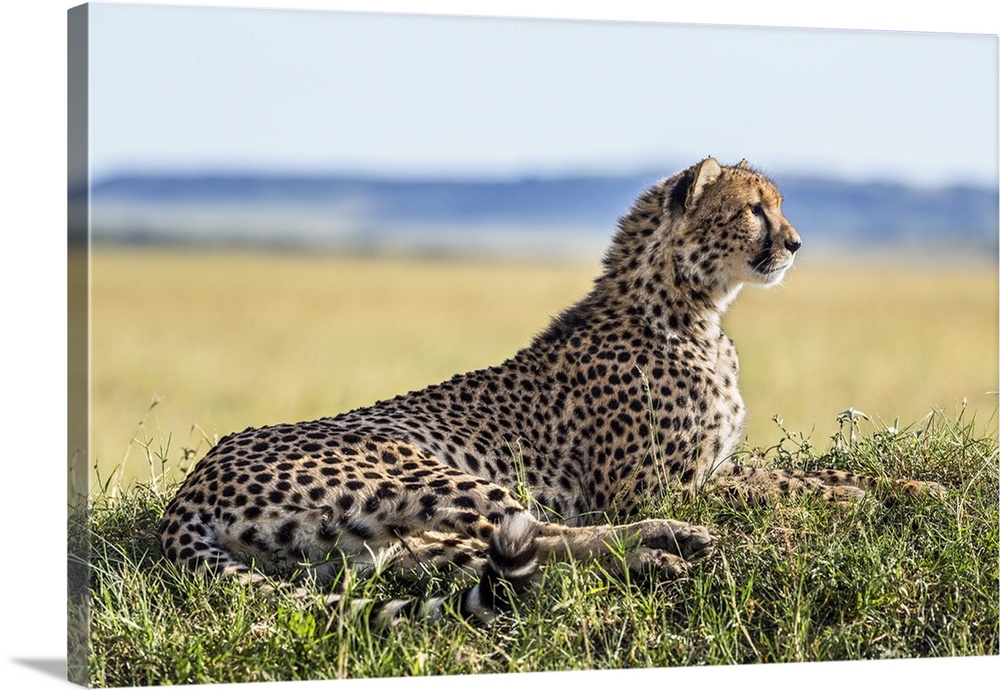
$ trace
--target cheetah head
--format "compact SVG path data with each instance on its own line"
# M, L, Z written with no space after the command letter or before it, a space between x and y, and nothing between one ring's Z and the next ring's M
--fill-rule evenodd
M722 166L713 158L707 158L663 183L664 225L664 241L676 284L685 283L714 297L729 295L745 284L772 286L779 283L792 265L802 240L781 212L782 196L773 183L764 175L751 169L744 159L738 166Z
M722 166L713 158L708 158L647 190L620 222L619 230L605 258L605 272L601 280L631 301L645 303L655 316L667 302L685 302L723 311L745 283L770 287L779 283L792 265L802 240L781 212L782 196L772 182L743 161L735 166Z

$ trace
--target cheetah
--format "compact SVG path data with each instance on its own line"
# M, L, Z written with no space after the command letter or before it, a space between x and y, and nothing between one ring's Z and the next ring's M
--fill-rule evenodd
M802 242L781 211L783 197L770 179L744 162L724 167L711 156L647 189L622 218L589 294L559 315L527 346L505 362L353 411L308 422L248 429L222 438L192 470L166 509L160 530L162 553L181 567L220 574L272 590L271 582L304 573L318 580L329 579L347 563L360 569L388 565L401 571L450 565L474 581L455 598L369 602L371 621L382 624L406 617L436 617L449 606L464 617L487 622L514 596L532 586L542 565L552 559L600 560L611 572L627 569L675 576L715 550L716 537L708 528L668 519L627 520L647 498L670 485L686 492L719 489L746 498L782 494L812 494L825 501L852 502L877 487L874 478L834 470L804 471L771 470L739 466L730 457L741 437L745 410L738 388L738 361L733 342L722 332L721 317L744 285L776 286L791 268ZM906 492L943 494L937 483L896 481ZM633 545L622 559L620 544Z

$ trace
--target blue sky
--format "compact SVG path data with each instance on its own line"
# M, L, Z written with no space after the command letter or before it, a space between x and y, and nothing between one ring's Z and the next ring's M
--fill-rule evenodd
M766 170L834 174L856 179L896 179L923 184L966 182L997 184L997 40L996 36L589 21L482 18L109 4L91 5L90 87L91 165L96 178L126 170L242 169L497 177L525 174L651 170L693 162L708 154L733 163L744 157Z

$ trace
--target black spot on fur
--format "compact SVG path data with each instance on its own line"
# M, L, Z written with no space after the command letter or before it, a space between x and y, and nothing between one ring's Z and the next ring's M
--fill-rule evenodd
M294 537L298 524L294 521L290 520L283 523L276 532L275 537L277 543L284 546L290 544Z

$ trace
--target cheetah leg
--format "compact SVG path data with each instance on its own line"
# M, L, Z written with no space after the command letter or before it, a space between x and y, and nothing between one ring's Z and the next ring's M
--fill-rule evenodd
M550 523L540 523L537 541L539 556L556 558L560 560L598 560L614 573L625 569L636 571L658 571L668 576L676 576L686 571L689 563L712 554L716 538L707 528L677 521L662 519L650 519L628 524L574 527Z
M879 492L895 494L901 493L906 496L911 497L926 495L941 499L948 495L945 487L937 482L900 479L883 479L839 470L825 469L823 470L784 470L784 474L800 479L817 479L828 487L842 487L846 486L855 487L867 492Z
M613 575L626 569L634 571L657 571L669 576L676 576L684 572L690 563L712 553L716 538L707 528L673 520L652 519L621 525L571 526L540 521L525 510L517 515L534 526L538 562L545 562L551 559L566 561L600 561ZM451 562L470 573L481 572L485 559L485 544L479 535L490 534L494 526L481 516L476 522L466 524L466 535L426 533L405 539L392 567L404 570Z
M858 501L870 493L903 494L910 497L924 494L943 499L946 493L944 487L937 483L908 480L882 480L869 476L837 470L772 470L728 464L721 467L706 488L710 491L718 491L743 503L752 504L762 503L785 495L811 495L822 501L843 504Z
M524 510L519 516L535 525L537 557L540 562L548 560L600 561L612 574L620 574L623 570L660 572L670 577L678 576L687 570L689 563L710 554L714 548L715 538L706 528L672 520L652 519L625 525L607 525L576 527L539 521ZM487 542L475 535L490 534L493 527L484 517L468 526L469 535L430 531L410 535L398 541L386 566L404 574L440 568L453 568L461 577L474 579L482 573L487 562Z

